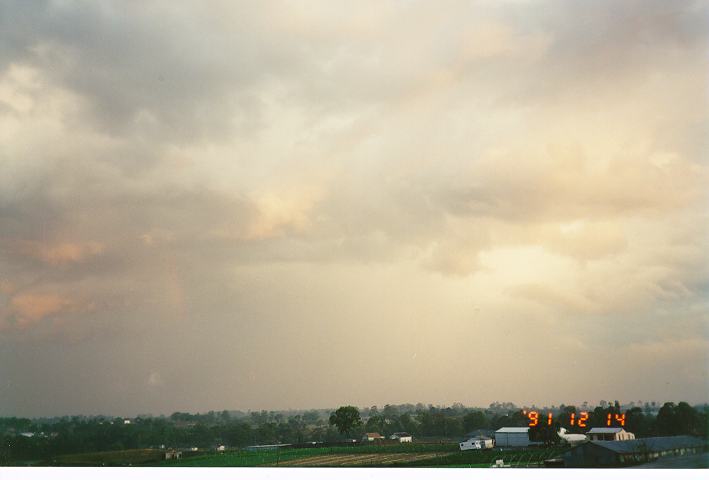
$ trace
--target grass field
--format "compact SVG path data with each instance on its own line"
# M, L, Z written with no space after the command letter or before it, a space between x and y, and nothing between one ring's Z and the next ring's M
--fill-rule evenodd
M125 450L64 455L56 457L48 462L43 462L44 465L53 466L122 466L152 464L161 461L164 455L163 451L155 449L136 449L132 450Z
M59 456L43 465L66 466L164 466L187 467L384 467L437 467L460 468L487 468L500 459L507 465L520 467L531 466L540 466L546 459L559 456L565 449L559 447L539 449L500 451L459 451L457 444L415 444L371 445L355 447L340 447L285 449L269 451L249 451L241 450L187 457L177 460L163 460L164 451L155 449L127 450L68 455Z
M514 451L474 451L460 452L455 444L439 445L415 444L411 445L350 447L287 449L276 451L255 452L239 451L159 462L159 466L184 466L205 467L212 466L227 467L274 466L299 467L368 467L385 466L408 467L448 467L473 468L488 467L499 459L504 460L505 464L521 467L539 465L546 459L560 455L563 449L559 448L520 450Z
M412 444L410 445L400 445L344 447L310 448L255 452L243 451L228 452L221 454L213 454L160 462L161 466L278 466L284 465L297 466L331 466L360 464L360 466L377 465L385 465L397 462L418 460L451 454L457 450L457 444Z

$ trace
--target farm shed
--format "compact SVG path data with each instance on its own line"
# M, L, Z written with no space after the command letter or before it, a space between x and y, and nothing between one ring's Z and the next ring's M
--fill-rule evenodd
M495 431L495 445L498 447L526 447L530 445L529 434L529 427L504 427Z
M380 434L375 432L373 433L365 433L362 438L362 441L365 442L381 441L385 438Z
M398 440L400 444L401 443L411 443L413 439L412 435L408 433L404 432L397 432L392 434L389 438L392 440Z
M707 446L707 442L699 438L688 436L675 436L673 437L652 437L634 440L616 441L592 441L579 445L564 453L564 466L569 467L617 467L632 464L643 463L667 456L689 455L702 452Z
M635 435L631 432L627 432L621 427L594 427L587 434L590 440L601 441L618 441L631 440L635 439Z

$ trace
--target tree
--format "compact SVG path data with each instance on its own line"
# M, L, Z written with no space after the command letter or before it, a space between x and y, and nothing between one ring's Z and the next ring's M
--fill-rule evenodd
M463 418L463 423L465 431L468 432L477 429L483 428L487 426L487 420L483 412L479 410L475 410L466 414Z
M373 432L383 432L386 424L386 421L383 415L375 415L369 417L365 425L367 430Z
M339 432L344 435L349 436L353 429L360 427L362 423L359 411L355 406L342 406L332 413L329 419L329 424L336 426Z
M673 435L677 433L676 416L676 405L672 402L666 402L660 409L657 415L656 420L657 430L660 435Z

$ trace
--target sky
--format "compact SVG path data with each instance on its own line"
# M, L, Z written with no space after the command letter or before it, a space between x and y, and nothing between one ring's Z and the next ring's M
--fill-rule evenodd
M157 414L181 411L288 409L416 403L486 405L496 400L541 405L619 400L709 401L709 102L709 5L700 1L257 1L0 1L0 415Z

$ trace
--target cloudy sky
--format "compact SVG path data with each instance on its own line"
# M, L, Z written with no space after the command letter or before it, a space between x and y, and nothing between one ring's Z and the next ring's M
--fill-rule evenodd
M0 415L169 413L176 410L269 409L417 402L486 405L494 400L542 404L608 400L706 401L709 397L709 141L709 7L701 1L418 1L98 2L0 0Z

